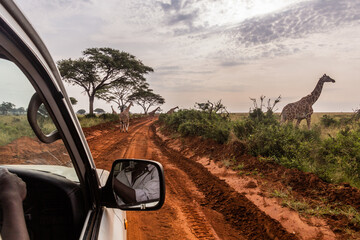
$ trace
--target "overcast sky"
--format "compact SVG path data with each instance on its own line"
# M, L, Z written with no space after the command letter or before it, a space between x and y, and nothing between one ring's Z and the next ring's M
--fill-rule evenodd
M132 54L154 69L154 73L146 76L151 88L165 98L166 102L161 108L165 111L177 105L181 108L193 107L195 102L216 101L221 99L231 112L248 112L252 104L250 97L259 98L261 94L273 99L281 95L282 99L278 107L278 112L288 103L298 100L312 91L320 77L325 73L335 79L336 83L326 83L319 99L313 106L315 111L352 111L360 106L360 1L356 0L201 0L194 1L182 0L155 1L135 0L15 0L19 6L38 32L48 47L55 61L66 58L79 58L83 50L90 47L112 47ZM88 111L88 101L81 89L66 85L69 95L77 98L79 102L75 109L84 108ZM110 111L110 104L95 99L95 106Z

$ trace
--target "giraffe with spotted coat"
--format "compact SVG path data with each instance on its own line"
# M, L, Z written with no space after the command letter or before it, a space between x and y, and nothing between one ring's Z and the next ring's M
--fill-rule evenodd
M323 88L324 83L326 82L330 82L335 83L335 80L324 74L319 80L314 90L308 95L300 99L299 101L287 104L283 109L281 113L281 123L285 123L286 121L291 122L295 119L297 120L296 125L298 127L301 121L301 120L306 119L307 123L308 129L310 129L311 119L312 113L313 115L313 110L312 106L318 99L319 98Z

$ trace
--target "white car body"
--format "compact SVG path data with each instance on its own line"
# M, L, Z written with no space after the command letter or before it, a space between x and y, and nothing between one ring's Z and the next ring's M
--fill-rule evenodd
M0 32L0 47L7 50L29 73L36 83L37 88L36 92L45 100L44 103L51 111L53 119L56 119L57 127L61 131L63 140L66 144L67 150L71 153L71 157L74 168L70 168L62 166L48 165L12 165L11 168L18 168L25 171L32 170L44 173L48 173L59 176L60 175L84 188L87 195L86 200L89 207L82 229L79 239L97 239L108 240L115 239L117 240L126 239L126 215L125 211L115 208L110 208L101 205L101 190L105 185L109 176L109 172L101 169L96 169L92 156L77 118L74 112L62 82L59 72L46 47L34 29L14 3L10 0L2 0L0 4L0 14L1 26L4 32ZM44 75L43 78L37 77L38 72L33 72L34 67L30 64L36 64L36 68L42 70ZM12 43L6 36L15 34L16 43ZM38 59L34 63L26 58ZM22 45L22 49L14 49L14 47ZM48 88L49 83L53 89ZM29 52L25 53L23 49Z

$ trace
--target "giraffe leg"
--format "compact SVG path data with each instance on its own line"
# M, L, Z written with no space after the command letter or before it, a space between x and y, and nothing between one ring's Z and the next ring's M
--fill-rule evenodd
M297 119L296 126L297 127L299 127L299 125L302 119Z
M306 118L307 122L308 129L310 130L312 128L310 127L311 121L311 116L310 116Z

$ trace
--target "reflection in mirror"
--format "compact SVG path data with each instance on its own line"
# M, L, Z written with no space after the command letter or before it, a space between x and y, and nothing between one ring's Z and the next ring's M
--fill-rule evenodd
M119 207L135 208L139 208L143 209L156 206L159 202L160 196L160 185L159 174L158 170L154 164L150 162L137 160L127 160L129 161L118 162L114 168L113 181L113 185L114 193L116 197L117 203Z
M44 135L48 135L55 131L56 129L56 127L51 118L47 110L44 105L45 104L41 104L38 110L37 115L37 123Z

